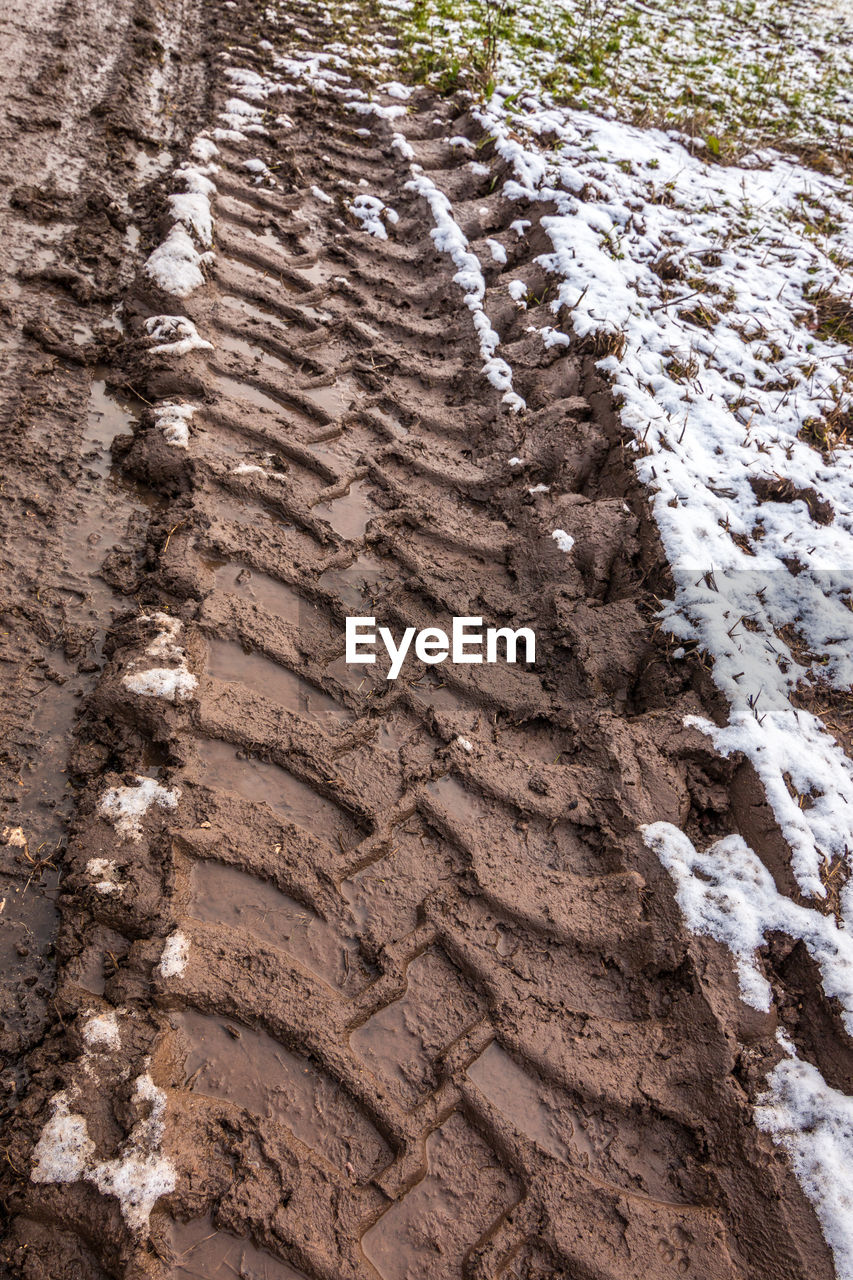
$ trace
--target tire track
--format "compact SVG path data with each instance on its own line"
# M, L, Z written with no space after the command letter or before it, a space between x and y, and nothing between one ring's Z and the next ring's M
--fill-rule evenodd
M146 413L123 462L169 504L149 529L142 615L117 625L85 726L105 765L81 803L65 888L67 938L60 997L68 1022L33 1066L37 1079L9 1158L26 1168L60 1089L71 1092L95 1144L162 1193L140 1229L122 1200L83 1176L15 1185L18 1273L35 1278L47 1253L57 1274L202 1276L233 1256L258 1273L293 1278L611 1277L832 1275L824 1243L796 1185L749 1123L749 1095L773 1032L738 1004L733 979L717 951L687 943L667 882L636 831L640 822L731 823L727 786L734 771L681 723L708 693L668 661L647 620L663 562L593 361L528 334L539 282L529 271L529 310L488 308L528 412L513 415L481 376L476 336L391 139L399 124L372 120L369 140L338 98L296 87L285 98L291 126L264 120L270 136L219 142L216 261L212 282L185 306L212 353L149 355L141 337L128 343L128 368L145 400L193 403L188 450L174 449ZM397 683L343 662L344 617L366 611L393 629L471 614L538 633L536 666L421 669L410 663ZM519 269L510 208L444 139L474 131L452 104L414 97L404 132L483 262L485 238L504 237L508 262L487 268L495 291ZM175 811L145 810L139 839L122 839L95 810L105 786L131 787L137 772L180 792ZM390 241L366 237L338 193L368 172L371 192L400 215ZM192 698L167 700L127 692L126 675L160 659L197 679ZM92 1049L91 1010L115 1011L122 1054ZM138 281L126 304L134 325L174 304ZM155 1139L135 1082L151 1078L168 1120ZM260 190L244 163L262 155L278 185ZM573 529L577 550L568 558L550 537L555 526ZM757 1049L743 1060L723 1028L735 1025ZM319 18L298 14L320 48L329 37ZM107 894L93 888L92 860L109 865ZM163 1147L174 1183L151 1181ZM220 112L235 92L224 76L215 93ZM236 33L251 9L221 11ZM99 991L84 976L95 958L105 977ZM265 54L233 56L261 68Z

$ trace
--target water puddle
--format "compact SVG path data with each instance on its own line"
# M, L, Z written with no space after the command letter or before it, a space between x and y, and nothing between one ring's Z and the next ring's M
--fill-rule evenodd
M237 643L221 639L212 639L209 643L208 672L220 680L238 682L260 693L289 710L328 724L345 723L352 719L350 712L333 699L287 668L257 652L247 652Z
M343 375L334 382L325 386L307 387L302 389L303 395L332 417L335 418L350 408L359 395L359 388L354 378L350 375Z
M184 1223L170 1222L167 1239L174 1256L169 1280L232 1280L237 1277L241 1280L307 1280L304 1274L248 1241L216 1228L210 1215Z
M313 513L329 522L334 530L346 539L356 539L362 537L369 521L378 513L378 509L368 496L368 481L360 480L351 484L346 494L329 502L318 503L313 509Z
M272 369L290 378L293 374L293 366L271 353L266 349L248 340L227 332L221 332L218 338L218 346L222 349L254 364L260 364L268 369Z
M56 649L49 656L50 679L37 667L26 677L31 687L32 711L27 735L37 748L31 752L32 767L23 769L15 805L5 817L9 827L22 827L27 847L4 849L3 865L9 873L0 875L0 896L6 899L0 960L5 972L29 983L34 967L47 964L58 921L54 905L61 859L60 848L66 834L74 797L67 775L67 759L82 696L91 690L102 656L103 641L116 613L128 611L129 600L115 591L100 575L105 554L126 540L130 520L147 516L147 504L113 464L109 449L116 435L129 432L135 419L135 405L108 395L102 369L95 371L80 446L82 473L62 517L59 542L61 558L52 568L52 580L63 601L62 624L69 637L80 636L80 653L69 659ZM9 1013L8 1025L16 1025L16 1013Z
M143 185L156 179L172 165L174 156L168 151L164 150L153 155L141 148L135 154L133 158L138 184Z
M348 1095L326 1073L288 1050L266 1033L193 1011L172 1014L173 1025L179 1030L188 1049L183 1071L196 1092L233 1102L259 1116L281 1123L299 1140L343 1173L349 1165L360 1183L390 1162L391 1154L386 1143Z
M325 571L318 579L318 584L331 592L348 608L361 608L369 604L380 583L384 586L390 585L390 575L396 564L391 560L381 560L372 555L363 554L356 557L352 564L344 568L336 568Z
M213 739L200 739L196 744L201 765L200 781L212 788L236 793L252 803L265 804L289 821L320 837L326 838L337 847L339 835L346 846L350 846L357 835L357 828L351 819L334 804L279 766L255 759L239 758L235 747L226 742Z
M318 287L325 284L327 279L327 269L320 263L315 263L304 268L298 268L298 274L299 278L305 281L311 289Z
M226 293L222 295L222 301L237 310L245 316L262 324L268 329L271 325L284 327L287 323L276 311L272 306L266 307L256 301L251 301L239 295Z
M459 824L462 819L468 824L474 824L476 829L484 818L484 807L468 789L453 775L448 774L427 784L427 790L438 799L442 808Z
M544 1101L541 1088L496 1042L492 1042L478 1059L468 1067L467 1073L487 1099L521 1131L545 1151L567 1163L572 1163L572 1152L560 1132L567 1130L569 1134L576 1135L575 1142L581 1152L591 1157L592 1149L581 1126L573 1126L564 1109L559 1117Z
M279 394L270 389L262 390L250 382L230 377L226 373L219 371L214 376L213 381L216 389L226 398L243 407L252 406L275 415L276 419L283 425L292 429L295 426L308 426L312 431L317 429L318 420L309 412L302 408L283 391Z
M243 529L250 528L260 522L276 526L292 528L284 517L258 499L249 495L243 496L233 493L219 481L215 493L211 495L212 516L221 524L235 524Z
M447 847L423 823L419 817L412 816L394 830L391 847L387 854L341 883L340 889L348 905L357 930L362 933L368 930L376 937L402 937L414 930L418 922L420 905L451 872L448 862Z
M437 1083L433 1069L441 1053L479 1017L481 1012L479 999L467 986L461 976L438 950L430 949L415 959L406 971L407 989L404 995L376 1013L351 1035L351 1045L373 1073L393 1088L405 1106L412 1107Z
M326 317L316 306L303 304L300 300L301 295L311 291L293 274L285 274L276 272L271 265L269 270L263 270L258 266L244 262L235 257L223 255L229 274L243 281L231 283L231 288L244 289L250 294L257 288L264 292L277 287L282 289L293 301L288 304L288 309L292 312L296 303L301 314L312 320L323 321Z
M292 587L258 570L252 569L231 560L215 567L215 586L217 590L236 594L260 604L271 613L290 623L298 623L304 611L320 612Z
M512 1176L502 1169L494 1152L460 1114L454 1113L426 1139L427 1175L399 1201L394 1204L362 1238L362 1250L384 1280L429 1280L467 1274L467 1257L477 1242L487 1236L497 1219L518 1201L520 1190ZM442 1241L439 1257L436 1241Z
M245 408L251 406L267 411L284 422L285 406L277 399L272 397L250 383L234 379L223 373L217 373L213 380L216 390L226 398Z
M352 937L342 937L330 924L271 884L230 866L215 862L197 862L192 866L190 914L199 920L247 930L261 941L284 951L335 989L340 990L358 978L362 981L368 977L359 958L356 940Z

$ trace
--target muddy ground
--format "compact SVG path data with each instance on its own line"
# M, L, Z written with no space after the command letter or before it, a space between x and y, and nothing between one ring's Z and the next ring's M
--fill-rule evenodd
M776 1019L743 1006L727 953L684 932L668 878L637 832L643 821L677 822L698 842L740 830L790 892L781 840L749 765L716 757L684 715L721 716L699 657L675 661L654 625L655 600L669 589L660 548L594 354L534 343L525 326L548 317L538 221L522 242L509 225L520 214L447 138L482 139L460 102L417 91L404 121L360 123L338 100L295 87L265 137L218 143L215 262L206 285L181 303L158 291L139 267L161 236L171 172L232 95L223 67L267 67L273 55L259 37L321 49L333 36L305 9L288 37L251 4L41 2L5 13L2 230L3 472L0 529L2 705L3 1274L33 1280L145 1276L416 1280L636 1277L831 1277L830 1253L787 1164L752 1124L751 1104L778 1055ZM344 661L344 617L366 612L397 631L470 614L537 633L536 665L425 668L410 660L398 682ZM516 417L483 378L471 320L391 137L401 129L476 248L489 236L506 247L507 264L489 264L487 305L529 409ZM786 1030L832 1085L851 1088L851 1060L803 945L777 943L764 956ZM401 216L386 242L365 235L340 199L362 180ZM184 313L213 348L152 354L146 317ZM109 822L103 796L147 778L162 789L137 825ZM57 1178L45 1179L43 1133L63 1113L83 1118ZM155 663L196 679L173 703L141 693L135 677ZM153 413L161 401L193 403L189 449L170 446ZM531 309L520 313L505 289L513 277L527 282ZM549 536L559 526L576 531L571 559ZM244 167L255 156L271 167L274 187Z

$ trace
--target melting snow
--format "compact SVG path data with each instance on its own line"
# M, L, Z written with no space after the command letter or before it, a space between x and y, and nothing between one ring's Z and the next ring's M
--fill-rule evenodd
M141 819L153 804L164 810L175 810L180 794L180 789L169 790L152 778L137 775L136 785L109 788L98 803L98 812L113 823L118 833L126 839L139 840L142 834Z

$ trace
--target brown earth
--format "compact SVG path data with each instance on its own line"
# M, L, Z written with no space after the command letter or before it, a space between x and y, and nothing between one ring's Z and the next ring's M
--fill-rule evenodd
M685 933L668 878L637 832L641 822L671 820L700 842L739 829L787 888L785 851L748 765L718 759L683 716L719 714L700 660L671 661L652 615L668 584L659 545L594 356L542 345L525 327L548 322L537 210L508 204L446 139L479 134L458 103L418 91L401 128L487 266L487 307L529 411L513 417L483 378L470 319L391 141L392 126L371 119L367 138L337 100L295 91L285 102L294 127L268 122L270 138L220 146L213 278L184 304L158 293L136 268L161 236L166 174L231 95L216 55L237 41L236 65L267 67L254 6L103 6L73 2L7 15L3 350L6 357L2 545L4 987L5 1273L30 1280L147 1276L418 1280L650 1277L831 1277L830 1252L787 1164L753 1125L751 1104L778 1055L775 1018L745 1008L723 949ZM398 632L471 614L538 634L535 666L423 667L409 659L399 681L344 663L344 617L365 612ZM33 1182L33 1151L61 1089L84 1119L99 1160L171 1160L177 1181L139 1230L95 1181ZM787 1031L832 1084L851 1088L850 1052L807 954L776 940L765 957ZM177 705L129 692L123 682L161 631L172 614L198 696ZM135 841L96 812L104 791L141 775L181 792L175 811L152 806ZM143 319L183 311L215 349L178 358L148 353ZM386 243L358 230L342 199L362 180L401 216ZM149 406L167 397L196 403L188 452L166 443ZM94 1053L82 1038L87 1016L116 1011L122 1051ZM148 1074L167 1102L160 1134L136 1085ZM301 43L318 48L334 36L300 9ZM258 155L274 168L277 186L255 185L243 162ZM187 941L185 967L159 964L175 931ZM505 291L512 277L529 283L530 311L519 313ZM97 891L90 860L111 862L112 889ZM577 537L571 558L549 536L559 526ZM485 236L505 244L507 266L491 263ZM520 215L535 221L524 242L509 227Z

